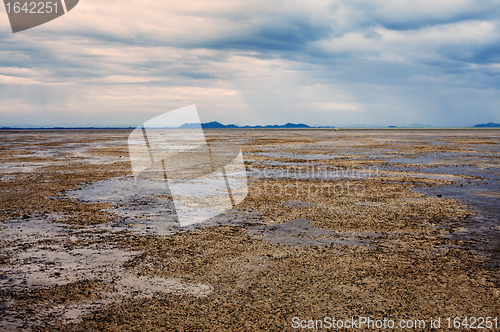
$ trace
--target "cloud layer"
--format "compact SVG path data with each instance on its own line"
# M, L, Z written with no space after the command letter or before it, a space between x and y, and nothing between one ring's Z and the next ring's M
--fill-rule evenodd
M195 103L205 119L238 124L265 124L300 122L316 125L360 124L403 125L417 122L440 126L468 126L481 122L500 122L500 74L500 2L485 0L424 1L388 0L364 1L251 1L184 1L176 3L153 1L111 1L83 0L70 13L45 25L12 35L4 7L0 11L0 125L134 125L169 110Z

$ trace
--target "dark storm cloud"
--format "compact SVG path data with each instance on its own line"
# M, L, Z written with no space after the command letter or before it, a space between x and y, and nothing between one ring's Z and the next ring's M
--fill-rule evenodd
M466 116L451 117L452 112L463 114L475 103L481 106L478 117L497 122L494 111L499 101L496 92L500 87L500 5L499 1L445 0L307 1L246 2L234 1L187 1L176 3L125 1L116 4L87 0L63 18L24 34L0 33L0 102L4 102L0 112L12 112L17 102L18 109L72 109L76 114L84 109L94 108L106 113L108 109L136 109L148 101L151 109L177 107L196 99L212 108L217 120L228 122L237 120L264 123L287 117L287 121L309 121L302 109L318 110L317 123L339 121L372 123L394 119L404 122L433 123L432 115L439 119L460 119L464 125ZM65 98L50 95L59 83L66 86ZM43 89L18 87L47 84ZM8 32L6 22L0 22L0 28Z

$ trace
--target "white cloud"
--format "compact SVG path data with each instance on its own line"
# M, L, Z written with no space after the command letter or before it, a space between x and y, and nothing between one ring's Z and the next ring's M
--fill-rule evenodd
M498 12L500 4L492 1L462 0L433 2L425 0L318 1L193 1L171 2L130 0L110 1L85 0L63 17L28 31L12 34L4 12L0 12L0 79L0 125L19 122L28 111L31 118L65 125L129 123L143 122L145 117L194 103L209 120L242 124L263 124L293 122L332 124L366 123L372 124L398 120L397 126L413 122L431 123L448 120L457 122L500 121L494 111L499 99L491 92L500 87L498 77L500 59L496 50L500 49ZM449 116L455 112L463 114L475 103L482 105L475 119ZM469 102L460 104L465 95Z

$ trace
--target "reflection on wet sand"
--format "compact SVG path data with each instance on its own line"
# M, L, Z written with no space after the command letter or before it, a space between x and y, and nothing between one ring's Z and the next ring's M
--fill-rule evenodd
M0 328L50 331L119 330L133 328L139 330L290 330L292 317L352 317L367 316L421 318L441 316L499 316L500 210L500 130L210 130L210 137L240 143L248 177L248 197L234 208L204 222L180 228L171 197L164 183L143 179L138 184L132 176L127 143L128 131L76 131L1 132L0 200L0 314Z

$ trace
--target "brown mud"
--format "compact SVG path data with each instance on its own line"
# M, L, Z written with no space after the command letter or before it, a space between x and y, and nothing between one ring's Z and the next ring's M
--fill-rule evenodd
M140 224L161 215L149 208L146 215L133 214L129 202L104 198L84 199L81 193L92 193L97 182L101 188L125 188L131 172L126 142L129 131L65 131L0 132L0 235L0 330L40 331L292 331L292 319L371 317L375 319L425 319L428 325L431 317L500 317L500 230L498 178L500 174L500 130L229 130L212 133L241 143L248 175L249 195L236 208L216 218L216 222L185 229L175 228L167 235L156 234L154 228ZM166 194L155 197L168 200Z

